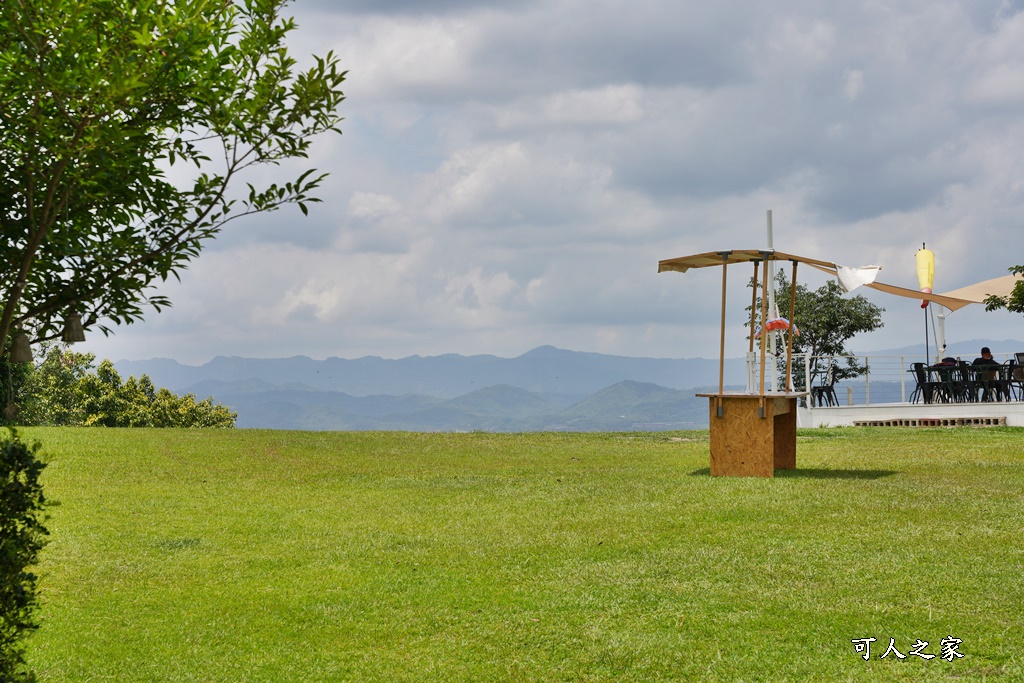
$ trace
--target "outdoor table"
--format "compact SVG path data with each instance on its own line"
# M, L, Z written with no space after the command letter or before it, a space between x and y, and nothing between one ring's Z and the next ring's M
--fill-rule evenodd
M931 387L920 387L922 393L921 400L925 403L944 403L951 402L952 398L951 386L952 382L951 371L955 368L951 366L933 365L924 367L925 380ZM917 382L916 374L912 368L905 372L912 374Z
M797 398L808 396L808 392L766 392L762 395L738 392L696 394L710 399L710 468L712 476L749 476L774 477L774 469L796 469L796 428ZM720 399L722 408L721 417L716 410Z
M998 364L973 365L964 363L962 366L965 376L961 378L956 376L959 367L952 365L932 365L927 367L929 381L937 382L942 388L937 397L941 402L984 402L1004 400L1002 396L1006 393L1001 384L1002 365ZM980 389L981 395L977 394Z

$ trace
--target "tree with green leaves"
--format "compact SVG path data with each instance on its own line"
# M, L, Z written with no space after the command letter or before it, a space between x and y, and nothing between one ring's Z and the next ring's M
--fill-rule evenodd
M137 322L147 306L157 310L169 304L167 297L151 293L155 284L180 274L229 220L295 203L304 214L324 176L308 169L287 182L235 187L254 169L307 156L313 136L338 129L343 73L334 54L313 58L311 67L300 71L285 42L296 23L281 13L290 0L6 0L0 7L0 316L0 340L17 330L36 342L60 337L68 314L80 315L85 328L110 332L110 325Z
M287 48L287 37L297 26L283 13L290 0L4 0L0 5L0 342L4 347L8 396L14 391L12 360L24 360L24 343L79 336L80 326L109 333L112 325L138 321L149 306L157 310L171 303L152 288L170 277L177 277L230 220L295 203L304 214L324 176L311 169L297 172L288 182L257 184L250 171L307 157L312 137L338 128L344 74L334 54L313 58L310 67L301 70ZM0 643L0 662L30 622L26 616ZM15 523L6 511L0 511L0 524ZM4 414L13 418L16 406L10 402Z
M210 398L199 400L192 394L177 395L164 388L157 390L148 376L144 375L137 380L133 377L123 381L111 362L105 359L94 372L86 375L69 390L81 400L85 426L130 427L179 427L186 428L233 427L238 414Z
M39 478L45 466L36 455L40 444L23 442L14 429L0 429L0 553L0 682L29 682L37 679L26 666L22 636L38 627L33 614L37 603L36 590L37 576L27 569L36 562L39 553L43 549L48 532L43 523L45 500Z
M987 311L1005 309L1011 312L1020 313L1024 314L1024 279L1016 283L1013 289L1008 296L1002 297L994 295L986 298L985 302ZM1014 275L1024 275L1024 266L1014 266L1009 268L1009 272Z
M193 394L177 395L165 388L157 389L148 375L122 379L110 360L104 360L94 369L95 354L79 353L53 344L42 361L28 371L20 389L22 409L16 423L25 426L179 427L183 428L234 427L237 413L209 398L200 400Z
M19 413L10 423L26 426L71 426L84 424L86 418L80 396L76 390L79 383L92 371L95 355L91 353L80 353L52 344L42 344L45 354L35 365L27 363L14 365L23 369L23 377L12 389L13 399L19 406Z
M813 292L804 284L797 284L796 291L794 321L800 333L793 336L793 353L810 355L810 372L812 377L823 377L830 362L835 358L837 379L853 377L866 373L867 368L859 364L846 347L847 342L858 334L879 329L883 326L881 315L885 310L860 295L846 296L835 280L830 280ZM776 276L776 301L788 311L792 289L787 277L780 271ZM799 390L804 390L804 367L798 364L793 367L794 386ZM758 297L756 312L759 317L761 304ZM784 358L780 362L784 368Z

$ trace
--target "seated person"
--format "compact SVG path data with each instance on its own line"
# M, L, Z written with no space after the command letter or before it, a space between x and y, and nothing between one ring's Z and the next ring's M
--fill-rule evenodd
M991 389L995 388L995 392L996 400L1002 400L1001 392L998 387L993 387L990 383L998 379L996 368L1000 365L998 361L994 360L988 347L982 347L981 352L981 356L973 361L977 378L983 382L983 392L982 401L992 400L993 394Z
M973 361L973 365L999 365L998 361L994 360L990 351L989 347L982 347L981 352L981 356Z

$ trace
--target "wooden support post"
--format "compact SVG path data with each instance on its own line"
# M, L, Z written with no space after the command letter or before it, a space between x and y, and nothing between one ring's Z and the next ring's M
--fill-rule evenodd
M761 397L760 404L759 417L766 418L764 395L765 391L766 336L767 332L766 328L768 298L767 294L769 285L768 280L769 269L767 266L767 253L765 253L765 267L762 274L762 291L760 349L760 375L759 394Z
M795 308L796 290L797 260L792 260L791 295L791 302L789 316L790 327L788 333L787 361L785 378L784 391L789 392L791 388L792 356L793 344L793 340L795 332Z
M727 272L729 252L719 252L723 259L722 268L721 323L720 330L720 353L718 398L716 404L716 409L717 417L723 417L723 409L722 396L724 389L724 361L725 347L726 313Z

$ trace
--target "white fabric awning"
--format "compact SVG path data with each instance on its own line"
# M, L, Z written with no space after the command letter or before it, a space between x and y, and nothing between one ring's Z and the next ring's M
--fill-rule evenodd
M992 295L1004 298L1010 295L1017 283L1024 279L1024 275L1009 275L988 280L945 293L943 295L970 301L974 303L984 303L985 299Z
M849 292L859 287L873 283L877 276L878 272L881 268L878 266L866 266L855 268L836 264L838 281L844 292Z
M709 252L659 261L658 272L674 271L686 273L689 269L758 261L791 261L807 264L838 279L840 268L847 268L831 262L770 250L727 250ZM983 303L988 295L1006 296L1023 276L1011 275L989 280L945 293L928 293L875 281L863 282L863 286L897 296L934 302L954 311L974 303ZM865 269L873 269L878 267L868 265Z

